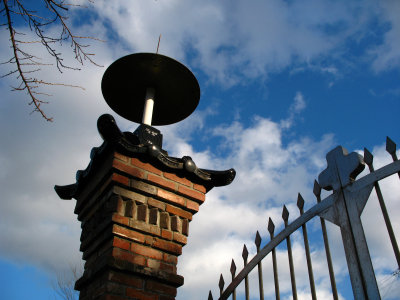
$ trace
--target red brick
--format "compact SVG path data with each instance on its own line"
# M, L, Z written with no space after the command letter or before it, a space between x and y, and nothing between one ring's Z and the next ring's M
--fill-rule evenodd
M172 240L173 236L173 235L172 231L167 230L163 229L161 233L162 238L169 240Z
M168 263L172 263L176 265L178 261L177 256L172 255L164 253L163 257L163 261L167 262Z
M156 291L162 294L173 296L176 296L177 290L175 287L172 287L168 285L153 281L152 280L148 280L146 283L145 288L147 290Z
M205 194L207 191L205 187L203 185L193 184L193 188L196 190L200 191L200 192Z
M177 254L179 255L182 254L182 246L178 244L168 241L163 240L158 238L154 238L153 245L153 247L166 251L170 253Z
M122 184L128 186L129 186L129 178L126 177L119 174L113 173L111 177L111 180Z
M114 224L113 227L113 233L120 236L133 240L140 243L144 243L144 235L135 231L122 227L118 225Z
M155 195L157 194L157 187L153 185L142 182L144 181L134 180L135 179L131 180L131 187L138 190L148 194Z
M116 247L127 250L130 250L130 242L126 240L118 238L119 237L114 237L113 242L113 246Z
M160 189L158 189L157 196L162 198L166 200L180 205L183 206L185 205L185 199L170 192L165 191Z
M114 157L120 160L125 162L129 162L129 160L130 158L117 152L114 152Z
M162 252L155 249L134 243L132 243L131 246L131 251L133 252L149 258L160 260L162 260L163 256L163 254Z
M155 238L154 238L150 236L145 236L145 240L144 244L152 246Z
M168 179L170 179L178 183L180 183L190 187L192 186L192 182L191 181L187 179L182 177L178 177L177 175L172 173L164 172L164 177Z
M118 248L114 248L112 252L113 258L114 256L117 260L118 259L132 263L137 265L146 266L146 258L140 255L137 255L127 251L122 250Z
M173 240L181 244L186 245L187 243L187 237L179 233L175 232L173 234Z
M146 196L142 195L137 193L118 186L114 186L113 191L114 192L119 195L126 198L139 202L144 203L146 202Z
M186 206L187 208L195 213L195 212L199 211L199 204L196 202L189 200L186 201Z
M127 288L126 291L126 296L136 299L145 300L158 300L158 295L153 294L149 293L139 290L131 288Z
M166 204L162 202L149 197L147 202L149 206L155 207L161 209L161 210L165 211Z
M117 294L123 296L121 295L125 295L125 293L126 287L123 285L109 281L108 280L105 284L106 288L106 291L109 293ZM96 295L95 293L94 296Z
M115 213L112 216L112 221L121 224L128 226L129 224L129 218L127 217L122 216Z
M122 273L118 273L113 271L111 271L108 278L109 280L127 285L131 287L142 288L143 286L143 280L140 278L136 277Z
M125 163L119 160L115 159L113 161L113 167L117 169L134 177L136 177L142 179L143 179L145 175L144 171L141 170Z
M155 184L171 190L176 190L176 183L172 181L170 181L159 176L151 174L148 174L147 179L148 180Z
M160 268L160 261L158 260L148 259L147 262L147 266L152 269L159 270Z
M161 229L156 225L147 224L147 223L140 221L131 219L130 222L131 227L135 228L135 230L151 234L152 235L160 236L161 234ZM147 237L146 235L145 240Z
M162 175L162 171L154 167L150 164L149 163L145 163L136 158L132 158L131 160L131 164L134 166L138 167L142 169L150 172L153 173L160 175Z
M176 266L171 264L161 263L160 264L159 268L162 272L163 271L170 273L176 274Z
M97 299L102 296L105 295L106 295L107 291L106 284L103 284L96 288L93 288L94 283L92 286L88 288L85 292L86 292L87 297L81 297L86 300L89 299Z
M192 220L192 218L193 214L189 212L174 206L166 204L166 211L175 215L177 215L183 218L185 218L191 220Z
M188 188L183 186L179 186L178 189L179 192L187 196L199 201L204 202L205 200L205 194L202 193L198 191L191 189Z

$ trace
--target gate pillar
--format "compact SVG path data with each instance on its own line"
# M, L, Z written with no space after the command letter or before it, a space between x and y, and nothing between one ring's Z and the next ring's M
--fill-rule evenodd
M77 172L77 182L71 185L54 187L62 199L77 199L75 211L82 224L81 249L85 263L83 276L76 282L75 289L80 290L80 300L107 299L111 300L124 299L175 299L177 288L183 284L184 278L177 274L177 263L183 247L187 242L189 231L189 224L193 216L205 200L205 195L212 187L230 184L236 174L233 169L225 171L214 171L199 169L190 157L176 158L171 157L161 148L161 144L139 143L137 137L133 133L121 133L110 115L103 115L98 122L98 129L105 142L99 147L92 150L90 163L86 170Z

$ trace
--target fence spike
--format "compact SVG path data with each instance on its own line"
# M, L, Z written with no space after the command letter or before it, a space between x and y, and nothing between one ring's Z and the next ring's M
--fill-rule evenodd
M213 300L213 298L211 290L209 291L208 300Z
M260 247L261 242L262 240L260 235L258 231L256 233L255 242L257 249L257 253Z
M249 254L247 248L245 244L244 244L243 248L242 255L244 262L244 266L248 265L247 264L248 254ZM246 274L245 279L245 290L246 300L248 300L250 299L249 294L249 287L248 278L248 274Z
M270 234L271 238L272 239L274 235L274 232L275 226L271 218L269 218L268 225L268 230Z
M230 271L232 275L232 278L234 278L236 271L236 265L234 261L234 259L232 259Z
M386 151L393 156L394 155L396 154L396 145L387 135L386 144Z
M371 152L366 148L364 148L364 162L370 167L372 165L373 161L373 156Z
M244 244L243 248L242 255L244 261L244 265L247 265L248 253L249 255L247 248L245 244Z
M314 184L313 191L314 195L318 198L321 194L321 187L317 181L318 180L314 180Z
M302 194L298 193L297 205L301 212L303 210L305 201L304 202L304 198L300 195Z
M220 276L219 282L220 294L222 294L223 288L225 283L223 277L222 273Z
M283 207L282 215L283 221L284 219L285 224L287 224L289 215L289 212L285 205Z

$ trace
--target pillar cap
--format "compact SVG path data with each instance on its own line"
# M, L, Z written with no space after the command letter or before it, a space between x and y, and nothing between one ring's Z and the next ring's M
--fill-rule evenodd
M169 156L167 152L156 145L146 144L140 144L136 137L130 132L121 132L116 123L114 118L108 114L104 114L98 120L98 130L104 141L100 147L93 148L91 154L91 160L88 166L85 170L78 170L76 177L76 183L68 185L60 186L56 185L55 190L60 198L65 200L69 200L77 197L88 179L95 174L106 158L110 153L115 151L127 156L132 157L143 158L162 170L173 173L178 173L192 181L205 187L207 192L214 187L229 185L234 179L237 172L233 169L218 171L198 168L190 156L179 158Z

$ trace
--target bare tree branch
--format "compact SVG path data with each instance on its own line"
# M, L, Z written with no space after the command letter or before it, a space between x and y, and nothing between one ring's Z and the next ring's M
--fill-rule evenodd
M40 61L41 59L30 52L22 49L22 45L36 44L40 43L54 59L57 69L62 73L63 69L81 70L78 68L65 64L62 53L55 49L56 44L62 45L63 42L69 42L76 61L82 65L87 61L94 65L99 66L93 59L93 54L86 51L87 45L81 43L80 41L84 39L99 40L94 38L75 35L66 21L68 18L62 13L68 13L70 7L79 5L68 3L64 0L42 0L41 4L44 5L44 11L34 11L28 7L24 0L1 0L0 5L5 6L0 9L0 14L6 19L0 26L7 27L10 37L10 46L14 55L10 59L2 64L10 64L15 66L15 69L0 77L1 78L15 74L20 83L17 87L11 87L15 91L25 91L31 100L28 104L34 106L33 112L39 112L45 120L52 121L53 119L47 116L41 105L48 102L41 99L39 95L48 95L48 93L39 92L36 89L46 86L63 86L84 88L64 83L59 83L47 82L41 79L35 78L30 75L41 70L41 66L49 65ZM15 25L15 20L21 20L27 24L32 32L38 37L38 40L24 40L24 34L17 31ZM48 35L48 27L54 24L58 26L59 32L56 37ZM40 4L35 3L36 7ZM93 0L87 0L89 3Z
M71 264L69 267L69 270L62 273L58 273L55 279L51 282L54 292L64 300L77 300L79 297L79 292L74 289L75 283L80 277L83 272L83 268L82 264L74 265Z

